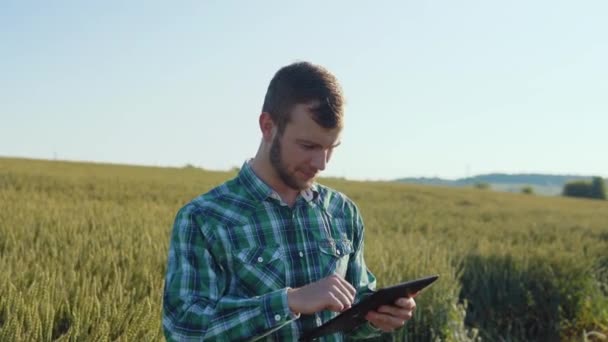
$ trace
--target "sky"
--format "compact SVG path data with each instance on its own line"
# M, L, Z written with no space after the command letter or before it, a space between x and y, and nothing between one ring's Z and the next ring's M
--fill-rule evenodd
M0 156L167 166L193 165L211 170L229 170L255 155L261 138L258 119L267 85L277 69L296 61L307 61L327 67L339 79L346 97L345 126L341 142L323 175L360 180L388 180L404 177L439 177L452 179L492 172L591 175L608 176L608 19L608 1L593 1L315 1L133 1L4 1L0 2Z

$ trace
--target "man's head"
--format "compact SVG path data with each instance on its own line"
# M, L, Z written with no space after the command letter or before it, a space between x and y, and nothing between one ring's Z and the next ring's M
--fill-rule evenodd
M335 146L339 145L339 138L343 125L343 105L344 101L341 88L335 76L325 69L307 62L301 62L289 65L279 70L271 81L266 95L260 120L264 141L267 145L268 160L275 174L284 185L294 190L301 190L310 186L319 171L324 170Z
M291 118L292 108L297 104L309 104L313 120L323 128L342 128L343 122L343 107L344 101L341 88L336 77L323 67L306 62L298 62L281 68L274 76L268 87L263 106L262 112L269 113L281 133Z

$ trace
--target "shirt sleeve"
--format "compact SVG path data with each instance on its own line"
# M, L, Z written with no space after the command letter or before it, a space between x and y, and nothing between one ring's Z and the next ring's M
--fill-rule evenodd
M180 210L176 217L171 237L164 291L162 321L164 334L168 341L239 341L256 340L277 330L299 317L293 314L287 305L287 289L282 289L251 298L244 298L224 295L226 282L221 269L214 259L209 248L210 241L206 240L200 228L200 224L202 217L200 208L190 204Z
M353 244L354 248L354 253L352 257L349 261L349 265L346 275L346 280L353 284L357 291L355 302L359 302L363 298L372 294L376 287L376 278L366 266L364 258L364 226L362 218L354 204L354 214L353 218L355 231ZM368 322L348 333L348 339L365 339L380 335L382 331L374 327Z

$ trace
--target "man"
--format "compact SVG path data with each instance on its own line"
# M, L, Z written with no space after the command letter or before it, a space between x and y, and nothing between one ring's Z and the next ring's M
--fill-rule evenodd
M289 65L279 70L270 82L259 120L262 140L255 158L244 163L237 177L200 196L181 208L176 217L170 245L164 294L163 315L164 334L168 340L205 340L238 341L261 339L272 341L296 341L301 334L324 323L372 292L375 287L375 277L367 270L363 255L364 226L356 205L343 194L314 182L318 173L325 169L335 147L339 144L343 121L343 99L341 89L335 77L324 68L304 62ZM402 326L412 315L415 305L413 298L403 297L391 306L384 306L366 316L368 322L348 334L352 338L365 338ZM341 341L344 337L339 333L320 338L325 341Z

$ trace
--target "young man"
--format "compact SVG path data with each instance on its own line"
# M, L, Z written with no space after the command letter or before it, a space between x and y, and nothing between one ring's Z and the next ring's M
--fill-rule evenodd
M375 288L375 279L365 265L363 254L364 225L356 205L343 194L314 182L316 175L325 169L335 147L339 144L343 121L343 99L341 89L335 77L322 67L304 62L289 65L279 70L269 84L259 121L262 138L256 157L244 163L237 177L200 196L181 208L176 217L170 244L163 305L163 328L167 340L202 340L239 341L262 339L270 341L296 341L301 334L322 324L370 293ZM391 306L384 306L366 316L368 322L348 334L353 338L365 338L402 326L412 315L415 305L413 298L403 297ZM339 333L320 338L325 341L341 341L344 337Z

